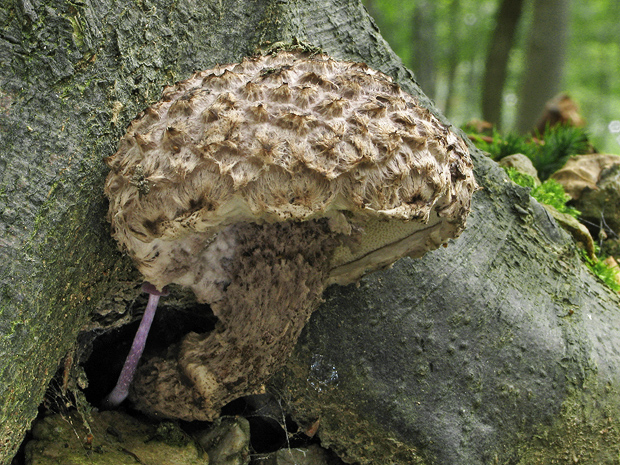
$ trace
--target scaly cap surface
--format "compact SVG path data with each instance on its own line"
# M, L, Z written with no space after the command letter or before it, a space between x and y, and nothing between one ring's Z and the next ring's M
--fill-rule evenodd
M333 255L329 282L349 283L371 269L386 265L404 255L418 256L460 234L469 211L471 196L476 187L466 144L383 73L372 70L366 64L337 61L325 55L308 55L286 51L271 55L246 58L241 63L215 67L165 89L161 100L146 110L129 126L116 154L106 160L111 169L104 188L110 200L109 214L113 235L134 260L146 279L160 288L172 282L193 287L200 300L217 300L217 294L200 289L226 277L219 267L222 258L232 255L235 239L218 233L237 222L268 223L280 221L303 221L328 217L333 228L346 234L363 230L357 241L342 244Z

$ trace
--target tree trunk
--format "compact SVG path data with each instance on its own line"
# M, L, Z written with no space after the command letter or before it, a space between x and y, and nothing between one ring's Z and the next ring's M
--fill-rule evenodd
M460 0L450 0L449 17L450 30L453 36L452 44L448 53L448 58L447 89L444 108L444 112L449 115L452 109L454 96L454 90L456 86L456 73L459 61L458 48L459 27L460 5Z
M413 55L412 66L417 82L426 95L433 99L435 98L436 86L436 74L434 58L436 37L435 30L435 14L436 6L435 2L424 1L420 2L416 2L412 20L413 34Z
M160 98L162 87L218 63L237 61L263 43L299 39L321 47L336 58L362 61L390 75L432 111L436 111L380 35L357 0L315 0L306 2L223 0L203 2L154 0L138 2L104 0L75 2L16 0L0 5L0 170L1 240L0 375L0 463L8 465L35 415L49 380L72 347L81 328L92 328L91 317L96 310L123 311L140 281L129 259L121 255L110 237L102 188L107 171L101 159L114 153L119 138L136 114ZM618 411L612 394L619 388L617 327L618 301L578 263L567 239L524 190L515 190L495 164L476 152L478 182L484 187L469 223L467 254L458 259L454 244L445 249L455 255L430 255L416 271L406 272L413 288L428 280L441 290L455 276L469 277L458 290L465 297L452 303L420 288L420 300L436 300L437 305L467 313L472 301L485 318L496 318L506 308L516 312L524 305L558 317L552 322L568 329L559 343L567 345L566 356L554 365L559 381L581 369L571 382L557 384L555 406L567 399L569 391L584 392L585 374L608 390L597 391L596 413ZM405 424L403 430L382 432L387 450L406 436L424 448L423 438ZM517 368L520 348L510 344L510 334L520 331L521 322L507 320L503 340ZM331 429L326 426L325 442L331 441L348 456L364 456L359 446L330 440ZM512 442L514 453L532 437L533 426ZM445 433L463 425L430 416ZM540 286L538 278L551 265L552 284ZM404 378L382 381L405 391L410 389ZM561 424L565 419L555 408L544 420ZM610 435L620 430L617 418L608 414ZM365 350L377 354L382 342L369 340ZM506 298L506 291L515 292L523 286L530 291ZM351 410L353 420L364 405L362 401ZM489 266L471 268L475 258ZM564 319L572 311L581 318ZM485 298L467 301L467 295ZM446 389L463 389L457 385L448 385ZM357 341L354 333L345 336Z
M533 129L544 108L546 102L557 94L561 89L567 41L569 13L569 0L534 0L534 14L526 50L525 72L520 93L517 117L517 132L526 133Z
M488 50L485 66L485 72L483 81L482 110L483 119L498 126L502 125L501 120L503 89L506 77L509 54L522 10L523 0L503 0L498 11L495 27Z

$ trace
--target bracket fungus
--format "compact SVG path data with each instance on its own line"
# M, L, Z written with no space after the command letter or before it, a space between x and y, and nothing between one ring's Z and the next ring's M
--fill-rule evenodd
M173 418L208 420L215 418L224 404L237 397L260 391L262 385L285 361L327 284L350 284L369 271L389 265L402 256L418 257L462 233L476 186L467 147L461 139L383 73L370 69L366 64L339 61L322 54L282 51L203 71L164 90L162 100L147 109L130 124L117 152L106 160L111 169L105 186L113 235L147 280L158 289L172 283L191 288L200 302L208 303L220 322L210 334L190 333L164 356L151 358L140 366L129 394L137 407L152 414Z

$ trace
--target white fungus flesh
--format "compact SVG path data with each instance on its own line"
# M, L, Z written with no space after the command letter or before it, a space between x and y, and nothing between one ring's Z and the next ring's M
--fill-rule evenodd
M387 76L360 63L338 61L326 56L283 51L196 73L190 79L166 88L160 101L141 114L129 127L116 154L107 160L111 170L105 185L113 234L147 280L160 289L171 282L192 288L199 301L209 303L221 322L214 335L188 335L171 357L149 361L140 371L133 396L140 408L172 418L213 419L225 402L256 390L286 359L326 285L351 283L370 270L385 266L405 255L417 257L457 236L462 232L476 186L466 144ZM285 284L292 279L301 292Z

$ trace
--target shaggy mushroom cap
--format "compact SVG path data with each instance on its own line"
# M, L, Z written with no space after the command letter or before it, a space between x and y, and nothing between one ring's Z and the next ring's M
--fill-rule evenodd
M109 216L113 234L147 280L160 289L171 282L192 288L199 301L210 303L225 328L217 331L216 343L195 335L186 337L177 360L157 361L143 371L141 396L158 391L146 404L164 416L209 420L230 396L251 392L288 355L326 284L348 284L371 270L388 265L404 255L418 257L462 233L476 185L466 144L387 76L360 63L338 61L326 56L283 51L196 73L187 80L166 88L160 101L142 113L129 127L116 154L106 159L111 169L104 188L110 200ZM179 379L191 379L197 392L186 397L187 410L178 411L181 400L170 401L170 392L180 392L189 386ZM260 341L242 350L230 350L252 337ZM289 284L306 289L273 292L272 288ZM246 367L246 375L231 375L232 366ZM175 378L175 383L164 386L161 380ZM207 412L202 417L189 410ZM256 252L263 247L275 252Z
M333 254L329 282L350 283L370 269L383 266L406 254L418 256L461 234L475 186L468 150L463 141L385 75L362 63L339 62L325 55L307 56L301 53L281 52L274 55L247 57L239 64L230 64L197 73L189 79L165 89L161 101L146 110L129 127L116 154L106 160L112 170L104 187L110 200L109 216L114 236L133 259L146 280L160 288L172 282L192 287L201 301L218 300L217 283L227 279L217 263L235 247L234 241L217 237L219 232L231 224L246 222L306 221L327 216L345 235L357 227L364 231L357 243L344 244ZM406 238L416 235L416 240L407 242Z

